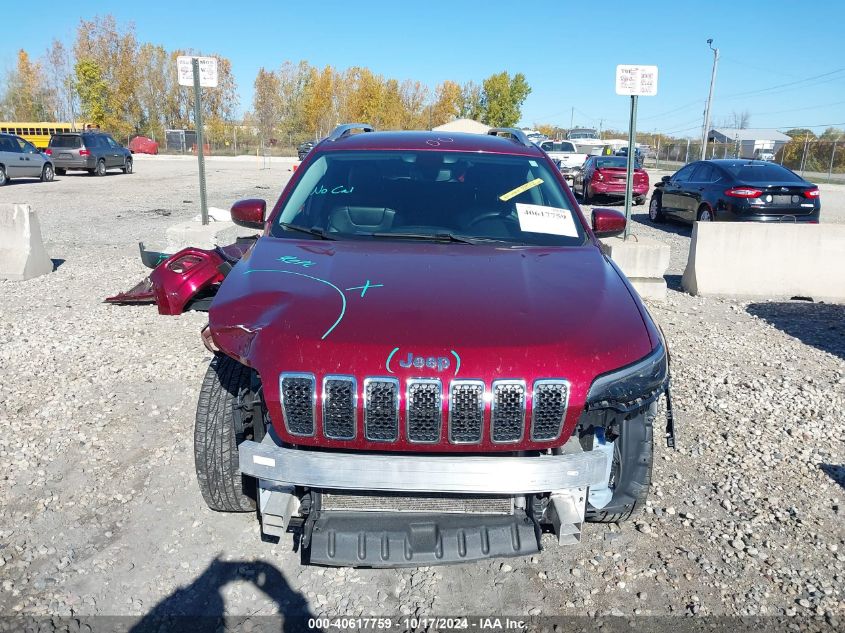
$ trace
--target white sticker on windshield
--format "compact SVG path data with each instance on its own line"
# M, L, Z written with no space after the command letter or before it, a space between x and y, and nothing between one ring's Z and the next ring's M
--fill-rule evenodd
M516 203L518 218L521 230L526 232L541 233L574 237L579 237L571 211L553 207L521 203Z

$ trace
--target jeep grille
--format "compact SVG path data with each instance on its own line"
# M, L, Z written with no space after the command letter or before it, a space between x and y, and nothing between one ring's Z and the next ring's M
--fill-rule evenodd
M493 382L493 399L491 415L491 437L493 442L501 443L508 442L517 442L522 439L525 424L526 392L525 382L518 380L499 380Z
M477 443L481 442L484 416L484 383L480 381L461 380L463 381L453 381L451 387L449 411L449 440L453 443Z
M532 402L531 440L536 441L545 441L554 439L559 436L568 404L569 390L569 383L564 380L539 380L534 383Z
M365 398L364 408L365 435L368 440L375 441L389 442L398 440L399 394L399 385L398 380L390 378L369 378L364 381Z
M297 373L288 373L281 376L280 381L281 405L287 429L293 434L305 436L310 436L314 434L315 404L316 399L315 378L313 374Z
M446 395L440 379L411 378L404 381L404 390L398 379L390 377L368 377L363 382L363 389L359 393L357 379L348 375L327 375L322 377L319 407L315 376L307 373L283 373L280 378L281 403L285 426L292 435L311 437L317 432L317 420L321 420L320 434L330 440L353 441L358 435L359 396L363 399L363 436L369 442L395 443L402 437L411 443L430 444L445 442L452 444L479 444L485 440L503 444L523 441L548 442L560 438L569 403L570 383L564 379L541 379L534 381L530 392L525 380L507 379L493 381L489 391L483 381L464 379L450 381ZM485 422L488 418L489 430L485 432Z
M439 441L441 433L442 419L442 390L440 380L422 379L409 379L407 383L406 414L408 438L410 442L425 442L430 443Z
M326 438L346 440L355 439L357 424L357 384L355 378L348 376L326 376L323 381L323 431Z

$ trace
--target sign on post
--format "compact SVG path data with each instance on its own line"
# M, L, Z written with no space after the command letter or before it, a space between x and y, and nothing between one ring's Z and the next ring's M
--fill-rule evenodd
M657 96L658 70L658 66L622 65L617 65L616 74L616 93L620 95L631 96Z
M625 204L626 227L624 234L625 240L629 236L631 219L631 211L633 176L634 166L637 161L636 144L636 122L637 102L638 96L656 96L657 92L658 72L658 67L651 65L617 65L616 72L616 94L630 96L631 100L628 145Z
M196 58L199 68L199 85L202 87L218 87L218 61L216 57L177 56L177 72L179 85L184 86L193 86L194 84L192 61Z
M217 59L212 57L177 56L177 72L179 86L194 86L194 120L197 138L197 152L199 175L201 218L203 226L209 223L207 205L204 156L204 145L201 100L201 87L214 87L218 86Z

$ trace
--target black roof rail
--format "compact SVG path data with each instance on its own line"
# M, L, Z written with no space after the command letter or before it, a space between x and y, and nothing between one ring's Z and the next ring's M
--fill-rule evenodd
M335 141L349 135L352 130L360 129L363 132L374 132L375 128L369 124L363 123L350 123L338 125L328 136L326 140Z
M510 135L514 141L528 147L535 147L535 146L521 129L515 128L495 127L497 128L492 128L488 131L488 135L498 136L503 135Z

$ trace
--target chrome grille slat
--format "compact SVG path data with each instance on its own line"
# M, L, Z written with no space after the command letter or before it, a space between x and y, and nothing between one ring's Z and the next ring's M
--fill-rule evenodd
M315 431L316 381L314 374L306 373L283 373L280 377L280 394L281 406L286 427L291 434L303 436L313 436Z
M532 401L531 431L530 436L532 441L549 441L555 439L560 436L567 408L570 388L569 382L563 379L545 379L535 381L533 386Z
M433 443L440 441L442 424L442 386L439 379L407 379L406 384L406 423L408 441L416 443Z
M331 439L346 440L351 440L355 438L357 429L357 381L353 376L333 375L328 375L323 378L322 399L322 412L323 432L324 436Z
M449 442L456 444L476 444L481 442L484 418L484 398L485 386L482 380L453 380L450 387L449 416Z
M399 381L394 378L366 378L364 382L364 412L365 434L367 441L392 442L398 440L399 396Z
M517 442L522 439L525 425L526 399L526 382L521 380L495 380L492 384L491 429L491 440L496 443L508 443Z

